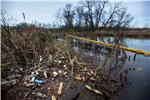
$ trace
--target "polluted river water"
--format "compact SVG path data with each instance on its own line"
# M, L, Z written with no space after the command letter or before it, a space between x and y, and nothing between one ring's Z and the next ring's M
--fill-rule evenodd
M126 51L127 56L127 60L124 65L123 70L126 71L127 75L128 84L117 93L114 97L115 100L150 100L150 94L149 96L150 90L150 77L149 79L150 73L150 57L142 55L137 54L135 57L135 53L127 52ZM143 50L149 52L150 50L150 39L139 39L129 38L125 38L123 41L123 45L127 46L128 47ZM83 59L85 56L89 59L86 59L87 62L96 63L100 63L99 60L100 62L99 58L100 54L96 53L91 49L84 49L79 46L76 45L75 47L75 51L78 52L82 53L83 55L80 56L84 56ZM109 40L110 41L114 40L113 39L112 37L96 37L95 40L104 42ZM101 59L104 59L102 56Z
M130 73L129 71L128 78L131 82L131 85L126 86L128 87L123 88L123 89L118 97L115 98L118 100L150 100L150 76L149 78L150 74L150 57L148 57L141 55L137 55L135 61L131 60L132 61L127 61L125 65L125 67L135 67L136 69L136 71L132 71ZM146 52L150 51L150 39L134 39L128 38L126 39L125 40L125 41L128 47L130 47L146 51L148 51ZM133 57L135 55L132 53L128 52L128 56L129 55Z

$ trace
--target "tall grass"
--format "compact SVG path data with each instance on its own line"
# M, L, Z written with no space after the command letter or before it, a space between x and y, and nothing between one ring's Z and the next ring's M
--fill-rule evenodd
M42 28L38 28L33 25L26 25L22 24L15 27L9 27L9 29L4 28L4 25L2 28L1 35L2 33L2 38L1 42L2 46L2 66L5 65L15 63L15 64L24 65L34 62L38 62L40 56L43 56L47 54L51 54L54 52L52 48L53 46L53 42L52 38L53 38L50 32L46 31Z

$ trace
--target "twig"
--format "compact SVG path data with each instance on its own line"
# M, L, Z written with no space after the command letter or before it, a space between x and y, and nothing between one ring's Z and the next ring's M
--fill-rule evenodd
M87 89L95 93L103 96L103 93L100 91L93 88L88 85L85 85L86 89Z

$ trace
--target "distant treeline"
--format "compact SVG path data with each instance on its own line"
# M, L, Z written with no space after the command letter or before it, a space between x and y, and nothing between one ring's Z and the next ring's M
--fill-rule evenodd
M58 20L60 30L61 29L71 29L80 31L89 30L87 31L92 30L90 31L105 29L117 29L128 28L133 19L133 18L127 11L126 7L120 2L110 2L106 0L98 1L100 0L85 0L87 1L82 1L77 4L76 6L72 6L71 4L66 4L65 7L58 9L56 16Z

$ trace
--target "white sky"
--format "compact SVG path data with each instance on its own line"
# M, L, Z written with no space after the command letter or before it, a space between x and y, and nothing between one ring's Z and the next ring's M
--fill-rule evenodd
M39 2L43 1L41 2L48 1L48 2L51 1L64 2L77 2L81 0L1 0L4 1L23 1L28 2L37 1L41 1ZM144 0L109 0L107 1L112 1L119 2L117 1L129 2L142 1L146 1Z
M24 12L26 16L26 22L28 22L30 23L35 20L39 22L48 24L56 21L55 14L58 8L62 8L66 3L76 4L74 3L82 0L2 0L2 9L4 9L11 15L17 20L16 23L22 22L23 20L22 13ZM145 2L141 2L144 0L108 0L111 1L124 1L127 7L128 11L134 18L134 22L135 26L140 27L142 27L146 25L149 25L150 28L150 9L149 11L150 5L150 1ZM14 2L9 2L12 1Z

